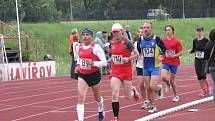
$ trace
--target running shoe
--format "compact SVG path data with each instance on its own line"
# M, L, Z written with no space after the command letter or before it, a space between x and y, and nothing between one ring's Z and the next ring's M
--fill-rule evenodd
M98 112L98 121L102 121L105 117L104 103L102 102L104 102L102 96L101 98L101 102L103 103L99 103L98 110L99 114Z
M142 106L140 107L143 109L147 109L149 106L149 101L147 100L145 101L144 101Z
M117 117L113 117L115 118L110 121L119 121Z
M161 99L164 97L164 93L163 90L162 85L159 85L160 89L157 93L158 94L158 98Z
M99 112L98 119L98 121L103 121L103 120L105 116L105 112L103 111L104 112Z
M136 88L137 87L132 86L132 90L134 93L134 95L133 96L135 101L138 101L140 98L139 94Z
M172 101L174 102L178 102L180 100L179 96L173 96Z
M152 113L153 113L157 112L157 108L154 106L153 105L149 111L147 112Z
M199 94L200 97L204 97L209 95L208 94L207 92L203 92Z

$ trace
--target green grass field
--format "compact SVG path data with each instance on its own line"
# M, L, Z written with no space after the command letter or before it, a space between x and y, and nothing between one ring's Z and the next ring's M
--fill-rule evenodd
M22 23L21 26L21 30L22 30L27 34L34 36L34 35L38 35L42 37L50 35L55 37L56 43L55 41L56 48L56 56L55 54L57 65L57 75L69 75L70 71L71 58L68 52L69 46L69 38L70 32L72 28L78 28L79 32L85 28L91 28L94 32L94 38L96 33L96 32L100 30L104 30L110 32L111 30L112 25L115 21L72 21L72 22L50 23L44 23L34 24ZM208 34L211 28L214 27L215 19L215 18L207 18L203 19L173 19L166 21L162 21L152 20L154 28L154 33L159 36L162 37L165 35L164 30L164 26L168 24L174 25L175 29L175 34L181 41L183 45L183 49L184 49L182 58L181 59L182 63L188 64L189 63L193 63L193 56L189 56L187 52L188 49L191 49L192 45L192 41L195 37L195 31L196 27L201 26L205 27L205 35L208 39ZM122 25L129 24L130 26L130 31L132 32L133 38L139 26L143 25L143 24L145 20L117 20L117 22L121 23Z

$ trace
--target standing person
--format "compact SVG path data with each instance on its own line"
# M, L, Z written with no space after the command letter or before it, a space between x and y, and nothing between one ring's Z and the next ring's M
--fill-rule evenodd
M147 93L145 80L143 74L143 55L141 49L140 50L141 36L142 38L144 34L143 27L140 27L138 30L137 37L137 41L135 41L134 45L135 49L137 49L139 53L139 56L136 62L136 69L137 75L137 79L140 84L139 86L141 95L142 95L143 103L143 105L141 107L144 109L148 108L148 105L149 101L147 99Z
M102 36L103 37L102 35L102 31L98 31L96 34L96 38L95 38L94 42L100 46L105 53L105 42L104 44L103 40ZM104 75L105 71L104 67L100 67L101 74Z
M105 52L106 59L109 60L110 56L109 55L110 44L107 39L107 32L106 31L102 31L102 40L105 46L104 52ZM109 75L110 73L110 64L109 64L105 67L103 67L104 73L105 75Z
M79 38L79 34L77 29L75 28L73 29L72 29L70 37L70 47L69 51L72 58L71 68L70 73L71 78L76 79L77 79L77 73L75 73L75 69L77 61L77 48L76 48L78 44Z
M215 104L215 28L211 29L211 30L209 34L209 38L210 40L206 45L206 54L205 52L206 60L210 61L209 62L209 71L213 81L213 100Z
M111 79L112 99L112 110L114 115L114 119L110 121L118 121L119 117L119 112L120 108L119 101L119 93L121 85L122 85L124 89L124 93L126 98L129 99L133 96L136 101L140 100L139 99L139 94L134 86L132 86L132 66L131 61L138 57L138 52L134 47L131 41L126 38L128 37L123 36L123 29L121 25L122 24L116 23L112 25L113 38L111 42L111 50L112 54L111 58L112 66L112 70L110 74ZM133 55L132 53L133 51Z
M178 67L180 64L180 60L179 58L182 54L182 45L178 38L174 35L175 31L174 32L174 27L172 25L169 25L165 26L165 28L166 38L165 36L162 40L167 50L162 61L162 66L161 75L162 81L166 82L167 86L166 92L170 90L170 86L172 87L174 95L172 99L173 102L178 102L179 100L179 96L177 96L176 86L175 82L175 78L177 71Z
M208 39L204 37L204 28L202 27L198 27L196 30L196 36L198 37L193 40L193 45L192 50L189 50L190 53L195 53L195 70L200 86L202 90L202 92L198 95L201 96L206 96L210 94L211 92L211 87L208 80L207 81L205 70L204 72L206 63L205 58L205 48L206 44L209 40Z
M78 75L76 71L75 73L75 68L77 64L78 49L79 41L79 37L78 36L74 36L73 39L73 45L72 43L73 49L73 57L72 66L71 75L72 73L72 78L77 79L78 79Z
M125 25L124 30L124 34L129 40L133 41L131 32L129 30L129 25Z
M151 105L151 109L148 111L151 113L157 112L157 107L155 106L154 95L152 94L156 93L161 99L163 96L163 92L162 85L159 85L160 77L160 62L162 59L166 51L164 44L160 38L160 37L157 36L153 34L153 31L152 22L148 21L143 24L144 35L141 40L140 46L143 54L143 76L145 76L148 96L149 101Z
M101 75L99 69L99 67L108 65L106 60L105 55L101 47L97 44L96 44L92 41L93 33L91 29L90 29L87 28L82 31L82 36L83 42L79 44L78 55L76 71L78 72L78 100L76 110L77 108L78 121L83 121L84 119L84 103L86 98L86 94L88 90L88 89L90 86L93 92L94 96L94 97L98 104L98 111L99 115L98 116L98 120L101 121L104 119L104 101L103 97L100 96L100 85Z

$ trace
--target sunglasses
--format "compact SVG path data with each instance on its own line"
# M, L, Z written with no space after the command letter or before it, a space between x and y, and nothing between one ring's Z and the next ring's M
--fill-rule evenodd
M113 33L119 33L121 31L113 31Z

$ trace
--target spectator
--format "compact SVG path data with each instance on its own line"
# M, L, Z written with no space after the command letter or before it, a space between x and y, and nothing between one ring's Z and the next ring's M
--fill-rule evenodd
M197 77L199 83L202 90L202 92L198 95L201 96L206 96L210 94L211 92L211 87L209 81L206 76L205 69L206 62L205 59L205 48L206 44L209 40L208 39L204 37L204 28L202 27L198 27L196 30L196 37L193 41L193 45L192 50L187 50L191 53L195 53L195 70Z
M211 75L213 82L213 100L215 105L215 28L211 29L211 30L209 34L209 38L210 40L206 45L206 53L205 57L206 55L206 60L208 60L209 66L209 71Z
M73 29L72 29L70 37L70 51L69 49L70 53L71 57L72 57L70 74L71 78L76 79L77 79L77 72L76 74L75 69L77 61L77 48L76 48L79 42L79 34L77 29L75 28Z
M132 41L133 41L131 32L129 30L129 25L125 25L124 30L124 35L127 36L128 39Z

